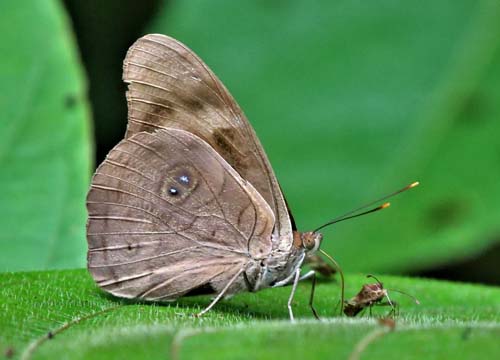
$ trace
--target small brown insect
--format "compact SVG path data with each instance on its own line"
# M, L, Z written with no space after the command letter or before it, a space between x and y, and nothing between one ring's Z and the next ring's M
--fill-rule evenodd
M384 288L383 283L378 280L374 275L367 275L368 278L373 278L378 282L373 284L364 284L358 294L349 300L346 301L343 310L345 315L351 317L355 316L367 308L370 310L370 316L371 314L371 308L375 305L387 305L391 307L390 315L397 314L397 303L391 300L388 293L388 290ZM414 300L416 304L420 304L418 300L412 296L398 290L390 290L393 291L398 292L410 297ZM385 297L388 302L381 302Z

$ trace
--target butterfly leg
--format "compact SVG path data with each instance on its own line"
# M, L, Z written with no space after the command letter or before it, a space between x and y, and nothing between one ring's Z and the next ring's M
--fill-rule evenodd
M312 277L311 293L310 294L309 305L314 316L317 320L321 320L320 319L315 308L314 307L313 303L314 297L315 288L316 284L316 274L313 270L312 273L313 274L309 277ZM300 278L304 278L304 276L309 275L310 272L307 274Z
M206 308L194 316L199 317L200 317L210 310L224 295L230 287L237 279L246 269L246 265L245 267L241 268L230 280L227 284L221 291L212 301Z
M290 276L284 280L278 282L271 287L281 287L290 285L294 283L296 274L292 272L291 276ZM300 277L298 281L301 281L306 280L310 278L314 275L315 275L315 271L313 270L310 271Z
M316 275L316 271L314 270L310 270L310 271L300 277L299 280L300 281L306 280L312 278L314 282L315 281Z
M290 319L293 323L294 320L294 317L292 309L292 303L295 293L298 283L300 279L300 268L297 268L295 272L294 281L293 280L292 290L287 304L289 312Z

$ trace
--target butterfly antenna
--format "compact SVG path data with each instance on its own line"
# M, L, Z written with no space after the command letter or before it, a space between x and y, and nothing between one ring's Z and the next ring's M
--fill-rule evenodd
M334 260L332 256L331 256L323 250L319 249L320 252L331 261L334 266L338 271L340 275L341 279L341 301L340 314L342 315L343 313L345 297L345 286L344 275L342 269L338 263Z
M377 203L379 203L385 200L401 193L415 187L419 185L418 180L390 194L384 196L378 199L348 212L340 216L333 219L317 228L312 232L316 232L328 226L339 222L357 217L378 211L387 208L391 203L387 202L372 209L358 213L360 211Z
M387 202L374 208L357 214L352 215L346 214L343 215L330 221L314 230L315 233L324 228L333 224L343 221L358 217L384 209L390 206L390 202Z

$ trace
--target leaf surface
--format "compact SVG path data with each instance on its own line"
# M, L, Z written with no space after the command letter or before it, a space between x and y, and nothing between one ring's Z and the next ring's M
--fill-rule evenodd
M0 46L1 59L0 74L0 189L1 198L0 205L0 271L31 269L41 269L84 266L85 261L85 213L84 201L89 179L91 162L90 157L89 110L86 100L86 85L69 24L61 4L57 1L36 1L22 2L7 0L0 3L0 31L3 36Z
M75 359L166 358L203 359L221 358L225 359L272 358L278 356L291 359L302 359L344 358L353 353L361 340L376 332L381 334L361 352L364 358L370 356L394 358L403 353L415 359L427 356L438 358L445 356L460 359L494 357L500 354L496 339L500 335L499 304L500 289L477 285L457 284L439 281L388 276L381 277L386 287L401 290L417 296L422 304L418 306L404 296L392 292L391 299L399 303L400 311L395 330L391 332L376 323L376 318L387 315L388 307L373 308L373 317L366 315L355 318L334 316L334 309L339 299L339 285L335 282L322 281L318 284L314 303L322 319L318 321L313 318L308 306L310 283L304 282L299 285L294 304L294 311L299 321L290 324L286 307L290 288L271 289L251 294L241 294L219 304L205 316L199 319L191 316L211 301L208 297L196 297L169 304L144 304L119 300L106 295L99 290L85 270L59 271L0 274L0 352L13 351L16 358L53 359ZM360 275L347 275L347 297L355 296L363 283L372 282Z

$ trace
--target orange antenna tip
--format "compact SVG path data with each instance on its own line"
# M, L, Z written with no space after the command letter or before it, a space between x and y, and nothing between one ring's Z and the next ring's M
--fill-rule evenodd
M314 233L328 226L338 222L350 219L381 210L386 208L390 206L389 202L384 203L372 209L362 212L356 213L375 204L383 201L387 199L419 185L419 181L415 181L401 189L394 192L381 198L348 212L343 215L332 220L324 224L317 228L313 231Z

